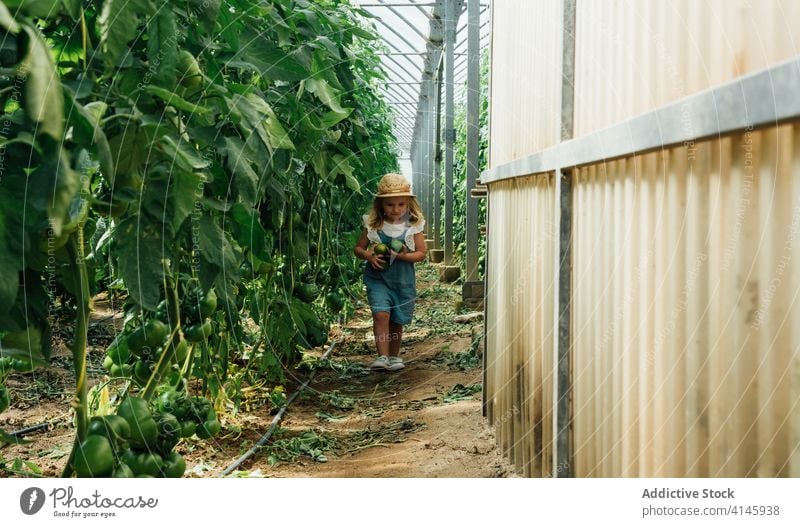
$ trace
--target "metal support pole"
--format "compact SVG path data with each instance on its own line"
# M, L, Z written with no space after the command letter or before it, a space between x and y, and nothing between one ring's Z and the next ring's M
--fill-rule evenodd
M453 227L454 209L453 190L454 168L454 144L455 140L454 117L454 54L457 19L461 2L457 0L445 0L445 73L444 77L445 91L445 123L444 132L445 154L445 196L444 227L445 235L444 248L444 266L451 266L453 257Z
M431 207L430 185L432 178L432 172L434 152L433 147L433 114L434 102L431 91L432 80L428 78L423 85L423 89L425 94L425 104L423 114L424 146L423 144L425 162L419 188L423 207L423 213L427 219L430 215ZM426 221L426 232L430 231L430 226Z
M556 377L555 390L556 404L554 419L555 438L554 436L553 477L574 477L574 469L572 435L572 394L570 354L571 342L570 327L571 269L572 178L570 173L560 169L555 172L557 194L559 198L559 247L556 265L558 276L558 286L555 297L557 339L555 343ZM574 74L576 0L562 0L563 4L561 104L559 123L561 141L570 140L573 135L574 98Z
M479 0L468 0L468 36L467 95L467 137L466 152L467 164L466 197L466 281L474 281L478 280L478 201L470 197L470 191L475 187L479 172L479 123L480 101L480 13Z
M434 179L432 204L433 208L433 229L432 238L434 241L434 248L438 249L442 247L441 239L442 225L441 196L442 154L441 120L442 112L442 72L440 67L436 76L436 84L435 105L436 111L434 149L434 156L435 162L433 175Z
M435 78L431 78L428 83L429 97L429 114L427 119L428 135L428 144L427 146L429 154L427 175L425 184L426 200L426 216L429 222L426 222L427 232L427 237L431 238L435 230L434 203L434 193L433 188L436 176L436 169L437 163L436 159L437 139L436 135L438 114L436 92L436 83Z

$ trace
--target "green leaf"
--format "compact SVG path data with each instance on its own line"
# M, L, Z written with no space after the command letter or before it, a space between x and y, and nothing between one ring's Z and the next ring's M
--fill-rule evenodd
M242 141L234 137L226 137L224 151L226 155L226 166L231 174L235 175L236 181L236 188L241 199L249 205L253 205L257 200L258 196L257 193L259 176L252 167L250 161L252 157L252 153Z
M265 146L271 150L280 148L289 149L294 149L294 145L269 104L254 93L248 93L244 95L237 95L230 101L231 111L238 119L238 127L245 136L249 136L254 131L258 134Z
M224 232L211 215L206 214L201 217L199 228L199 248L203 257L210 263L223 270L228 274L238 272L237 262L230 243Z
M184 141L177 142L170 135L165 135L160 138L158 147L167 157L171 163L173 163L182 170L189 172L203 169L209 166L210 162L205 159L190 145Z
M130 174L136 172L141 166L146 158L147 154L146 148L150 145L145 134L139 128L113 137L109 141L109 147L115 164L116 174Z
M70 15L75 21L80 17L81 0L61 0L64 6Z
M163 268L161 259L170 256L164 253L164 243L161 226L140 222L140 217L134 216L124 220L117 226L115 239L117 244L113 253L117 260L117 268L132 298L141 306L146 309L155 310L161 298L160 287L163 280Z
M221 0L190 0L191 11L199 17L207 33L211 34L214 30L216 21L220 11L220 6Z
M360 184L356 178L349 174L345 175L346 186L350 189L361 195L361 189Z
M80 189L80 177L70 167L66 152L59 146L55 144L43 157L41 165L36 168L30 176L31 187L31 193L28 197L30 203L37 210L46 211L51 223L51 227L56 236L61 235L63 226L68 217L69 205Z
M314 169L318 176L323 179L327 178L329 173L328 166L328 161L330 157L327 151L323 149L317 149L312 155L311 162Z
M4 3L16 13L20 11L27 13L29 16L39 18L49 18L58 15L61 11L60 7L61 2L55 2L52 0L6 0Z
M148 25L148 60L150 69L153 73L153 79L155 83L173 90L176 85L175 69L178 55L176 25L173 11L168 3L153 16Z
M205 179L203 173L175 171L173 175L174 182L171 191L168 195L173 207L172 222L173 232L177 232L187 217L189 217L195 208L198 199L202 194L202 186Z
M295 147L288 134L270 106L264 101L253 96L253 102L256 107L264 116L263 126L266 131L269 138L269 142L272 147L276 149L280 148L293 150Z
M268 235L261 225L257 216L253 213L241 203L236 203L233 207L231 211L232 216L238 227L238 234L236 240L241 246L250 248L254 255L261 260L266 261L271 261L271 254L269 250L271 243L268 243Z
M104 102L96 101L83 106L75 100L71 90L65 88L64 93L69 123L73 128L73 142L84 145L93 145L99 161L103 175L109 186L113 189L115 173L114 162L109 142L100 124L102 116L107 112L108 105Z
M312 93L337 114L349 114L352 110L351 108L345 109L341 107L338 93L325 79L312 79L314 78L305 80L305 89Z
M20 359L30 362L33 367L45 367L48 365L45 359L46 356L43 339L43 330L35 326L31 320L30 323L24 330L7 333L2 339L0 343L0 357L8 357L14 359Z
M149 85L144 88L146 92L147 92L165 101L167 104L179 109L195 114L205 114L209 112L209 109L203 106L196 105L186 100L179 96L174 92L157 86Z
M117 65L129 51L129 43L139 35L139 25L142 18L153 14L156 10L155 5L149 0L106 0L103 4L103 8L98 20L100 35L100 48L103 53L104 60L110 65Z
M353 110L349 108L342 112L329 112L323 115L319 122L322 130L329 129L350 116Z
M273 42L264 36L256 33L252 30L246 30L241 37L241 49L226 63L232 67L241 67L255 71L267 79L274 81L296 82L309 77L310 71L298 59L295 52L288 52L280 48Z
M29 118L37 124L37 134L47 134L55 140L60 142L64 128L64 103L60 81L46 44L37 31L25 25L23 28L27 37L28 47L26 56L20 65L21 76L26 77L25 90L25 108Z
M375 40L379 37L377 35L371 32L355 26L349 28L348 31L354 35L366 40Z

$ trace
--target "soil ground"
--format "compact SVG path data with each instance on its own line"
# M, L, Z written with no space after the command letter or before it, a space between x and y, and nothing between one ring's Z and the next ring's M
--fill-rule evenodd
M268 444L240 466L234 476L253 477L515 477L514 469L503 460L495 443L494 431L481 415L481 320L463 324L454 322L459 286L438 283L435 266L427 264L418 267L418 298L414 322L406 327L401 354L407 367L397 372L371 372L365 367L375 358L370 311L363 305L345 325L335 329L331 339L338 342L327 359L319 362L323 349L308 354L307 362L317 365L317 374L307 389L291 405ZM57 346L52 368L28 374L13 374L8 380L13 406L0 417L0 428L9 432L47 421L55 424L49 431L29 436L33 443L0 447L0 475L27 475L33 467L46 476L59 476L74 439L70 401L74 381L66 346ZM176 449L187 458L187 477L216 477L258 441L271 424L276 408L268 402L269 386L246 386L244 403L237 411L221 412L222 432L212 440L183 440ZM103 351L121 324L121 314L109 300L97 299L90 335L89 377L95 382L102 382L106 373L102 366ZM307 374L298 370L286 384L285 393L291 395ZM32 467L12 462L16 458L36 464Z

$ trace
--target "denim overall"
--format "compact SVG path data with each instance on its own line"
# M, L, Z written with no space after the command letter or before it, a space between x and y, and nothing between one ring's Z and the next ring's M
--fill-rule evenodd
M395 259L384 272L375 270L369 262L365 262L364 277L369 303L373 314L377 312L390 312L390 322L402 325L411 323L416 295L415 271L413 263ZM389 245L393 239L380 230L377 231L382 243ZM407 228L399 238L401 242L405 240Z

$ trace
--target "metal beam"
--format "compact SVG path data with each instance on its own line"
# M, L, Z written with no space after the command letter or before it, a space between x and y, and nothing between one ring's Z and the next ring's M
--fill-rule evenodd
M445 85L445 119L444 132L445 154L445 199L444 224L445 237L444 244L444 266L452 266L453 254L453 235L454 201L453 196L455 131L454 126L454 57L456 38L456 28L461 4L461 0L445 0L446 13L445 20L445 65L444 69Z
M435 100L436 94L434 77L441 61L442 32L442 24L441 20L444 9L444 0L437 0L430 14L419 8L423 12L429 17L429 36L426 45L426 52L421 80L418 106L415 125L414 149L418 154L418 162L419 168L414 171L417 177L417 194L420 200L424 214L427 219L425 229L426 237L430 237L434 224L432 205L433 195L432 184L435 178L435 137L436 121Z
M800 119L800 58L795 57L772 67L738 78L719 86L682 99L605 129L557 145L529 156L484 171L480 179L484 182L492 182L532 174L555 171L560 168L571 168L654 151L681 144L691 145L695 142L760 127L774 126L781 123Z
M558 286L554 294L555 326L554 352L556 359L556 368L554 372L556 401L553 419L553 435L552 477L574 477L574 466L572 438L572 381L570 360L571 336L570 328L571 318L571 286L572 280L571 253L573 177L571 172L559 168L555 173L556 194L559 200L558 226L559 246L554 260ZM573 138L575 57L576 0L562 0L561 61L561 79L560 110L557 124L559 141L567 141Z
M481 56L479 27L480 17L478 4L480 0L468 0L468 44L469 56L467 70L467 126L466 157L467 171L465 204L466 202L466 281L478 281L478 200L470 198L470 191L475 187L479 172L479 126L480 104L480 60Z

